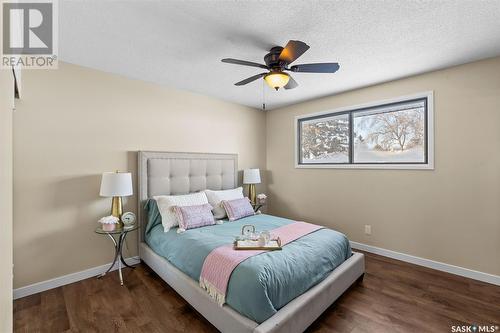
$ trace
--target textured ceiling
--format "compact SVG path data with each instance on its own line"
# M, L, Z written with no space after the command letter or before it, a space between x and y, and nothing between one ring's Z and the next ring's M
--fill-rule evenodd
M232 84L262 71L261 69L221 63L220 59L229 57L263 63L263 57L272 46L284 46L289 39L303 40L312 48L294 63L338 61L342 68L335 74L293 73L300 86L294 89L275 92L265 85L265 97L268 110L318 97L450 66L490 57L500 55L500 1L415 1L397 0L375 1L144 1L73 1L60 1L60 59L67 62L212 96L245 105L260 108L263 100L262 79L238 88Z

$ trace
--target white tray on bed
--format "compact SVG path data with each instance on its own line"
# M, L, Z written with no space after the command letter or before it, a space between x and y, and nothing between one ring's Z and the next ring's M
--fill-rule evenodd
M266 245L262 246L259 246L259 241L257 240L236 240L234 243L234 249L237 250L266 250L270 251L275 250L280 250L282 249L281 245L281 241L280 238L276 238L278 239L273 239L269 241Z

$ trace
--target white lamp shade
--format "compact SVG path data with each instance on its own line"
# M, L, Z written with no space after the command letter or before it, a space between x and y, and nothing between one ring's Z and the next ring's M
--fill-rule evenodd
M243 183L246 184L257 184L261 183L260 172L260 170L258 169L245 169L243 175Z
M105 172L102 176L100 191L100 195L104 197L125 196L129 196L133 195L132 180L131 173L111 172Z

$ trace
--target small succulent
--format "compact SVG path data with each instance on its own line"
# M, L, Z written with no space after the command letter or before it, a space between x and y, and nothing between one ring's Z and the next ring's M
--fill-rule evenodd
M106 216L100 219L98 222L102 224L114 224L119 223L119 218L118 218L114 216L110 215L111 216Z

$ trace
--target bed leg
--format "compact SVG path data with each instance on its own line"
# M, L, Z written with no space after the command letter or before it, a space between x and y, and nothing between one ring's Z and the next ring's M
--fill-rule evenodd
M357 284L362 284L364 277L365 273L363 273L356 281Z

